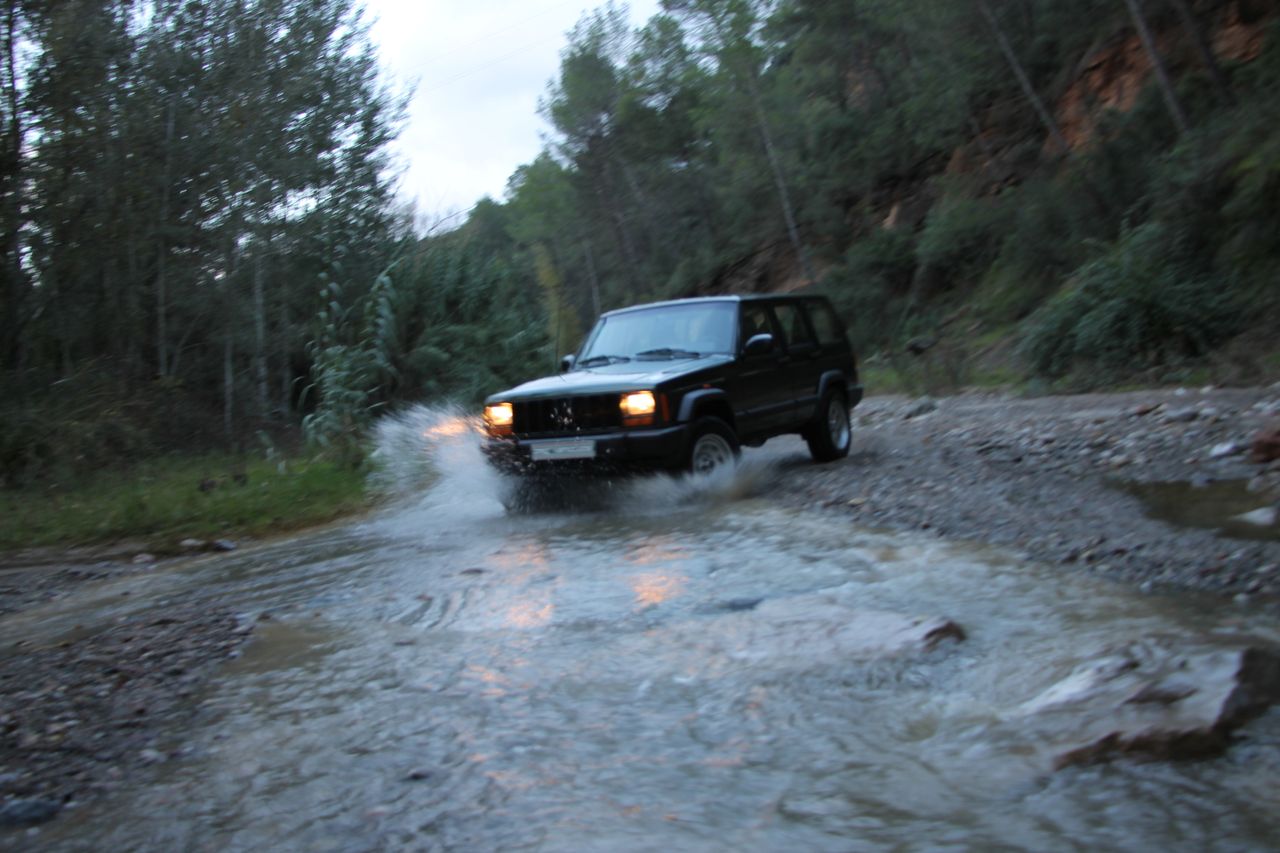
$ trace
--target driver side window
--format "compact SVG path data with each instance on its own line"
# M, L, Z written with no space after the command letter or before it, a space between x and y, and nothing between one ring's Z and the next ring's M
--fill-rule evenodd
M771 322L767 308L761 304L747 304L742 307L740 326L739 350L743 347L750 338L758 334L776 334Z

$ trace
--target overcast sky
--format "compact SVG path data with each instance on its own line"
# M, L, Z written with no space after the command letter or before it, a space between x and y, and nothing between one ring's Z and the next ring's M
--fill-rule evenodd
M415 93L397 150L407 168L402 184L402 194L417 201L418 213L429 222L466 210L485 194L500 200L512 171L538 156L547 127L537 114L537 105L549 81L558 74L560 53L567 44L566 34L585 12L604 4L581 0L366 0L369 16L376 20L372 31L386 71L403 86L415 85ZM633 25L640 26L658 11L659 0L629 0Z

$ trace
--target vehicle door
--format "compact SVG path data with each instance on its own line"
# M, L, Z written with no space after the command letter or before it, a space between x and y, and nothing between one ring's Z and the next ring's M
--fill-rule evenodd
M766 303L752 300L740 303L737 368L732 374L728 390L734 406L740 437L746 437L772 433L783 423L790 395L782 366L787 357L772 313ZM774 347L770 352L753 355L745 354L747 340L760 333L773 335Z
M818 343L806 313L797 299L773 303L772 307L786 353L779 365L786 391L787 402L782 418L790 425L803 424L812 419L817 402L822 365Z
M818 351L816 356L819 374L835 370L839 370L850 384L857 381L856 366L853 351L844 326L832 307L825 299L809 298L804 303L817 339Z

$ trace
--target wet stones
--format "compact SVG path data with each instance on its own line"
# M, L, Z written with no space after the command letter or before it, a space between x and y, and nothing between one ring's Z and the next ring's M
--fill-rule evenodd
M1148 759L1198 758L1217 754L1227 747L1232 732L1280 700L1280 654L1265 646L1179 648L1166 640L1145 640L1082 665L1019 708L1020 714L1032 720L1031 729L1042 736L1053 767L1095 763L1121 757Z
M55 800L34 798L32 799L13 799L0 803L0 828L14 828L32 826L47 822L55 817L62 809L61 803Z
M932 651L947 641L963 641L966 633L960 626L947 618L908 615L886 611L859 609L847 606L834 596L813 595L766 601L746 612L735 613L722 618L725 627L735 632L743 628L753 636L732 653L734 657L774 656L785 659L798 655L808 659L861 659L893 657Z

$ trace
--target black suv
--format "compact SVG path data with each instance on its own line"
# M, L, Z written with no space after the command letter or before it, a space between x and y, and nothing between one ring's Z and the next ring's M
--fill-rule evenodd
M612 471L628 468L688 469L702 474L736 458L740 445L756 446L779 434L798 433L804 437L815 461L828 461L846 456L850 445L850 409L862 399L855 358L842 323L825 298L814 296L728 296L678 300L631 307L602 314L577 355L564 356L561 375L538 379L488 397L485 404L486 456L499 469L513 474L561 470Z

